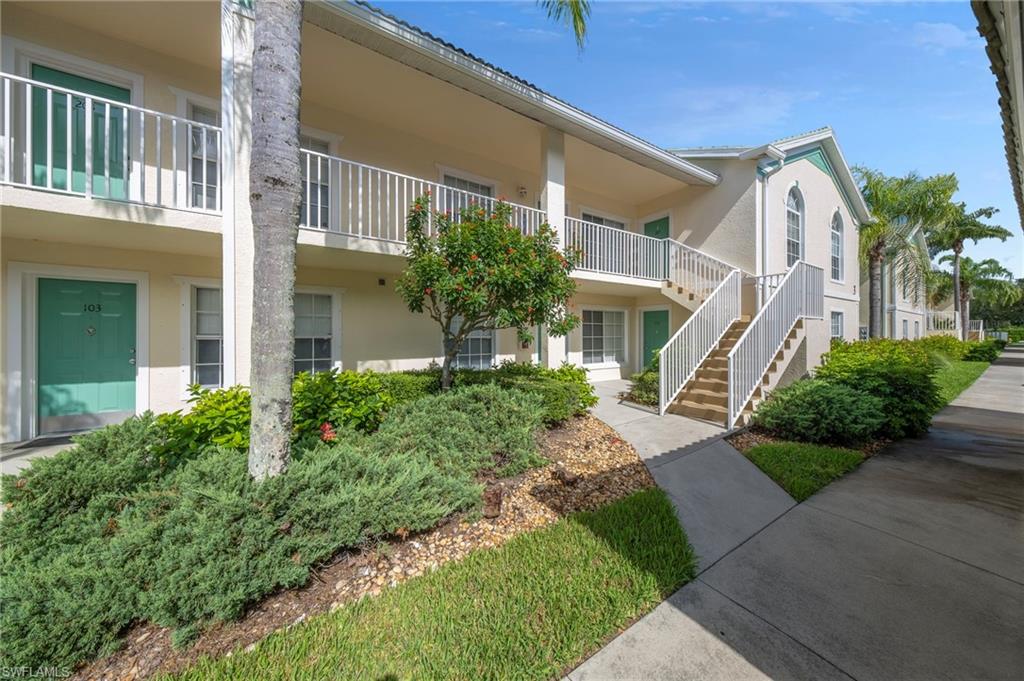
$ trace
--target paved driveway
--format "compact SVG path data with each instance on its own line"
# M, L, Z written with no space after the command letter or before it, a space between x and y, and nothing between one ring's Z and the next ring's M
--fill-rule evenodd
M937 416L927 437L899 442L802 504L795 505L709 565L705 561L697 578L569 675L571 679L783 679L1020 680L1024 674L1024 348L1008 350L970 389ZM741 508L745 501L738 495L730 503Z

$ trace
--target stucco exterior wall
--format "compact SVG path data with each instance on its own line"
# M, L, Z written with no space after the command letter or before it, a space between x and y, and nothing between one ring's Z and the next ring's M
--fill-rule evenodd
M757 216L755 180L756 161L712 160L700 159L700 165L719 174L722 179L715 187L688 187L638 206L639 214L646 220L669 214L672 237L687 245L707 253L747 272L756 272L756 236L755 227Z

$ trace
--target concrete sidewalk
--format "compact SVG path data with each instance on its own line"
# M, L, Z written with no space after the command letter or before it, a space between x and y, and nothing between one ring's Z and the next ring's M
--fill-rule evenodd
M1024 446L1024 348L1011 348L969 389L936 417L927 437L897 443L801 505L793 505L755 534L713 561L702 561L699 576L570 674L572 681L599 679L921 679L1020 679L1024 666ZM744 494L720 490L731 497L717 506L745 507L753 503ZM667 454L665 461L684 461L712 447L705 446L675 459ZM660 483L670 488L675 484L664 475L653 469ZM713 444L723 455L727 444Z

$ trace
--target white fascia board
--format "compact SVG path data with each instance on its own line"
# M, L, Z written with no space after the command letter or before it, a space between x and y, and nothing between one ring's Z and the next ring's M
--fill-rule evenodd
M460 75L463 81L485 86L477 89L466 86L467 90L504 106L502 102L489 97L486 88L496 88L505 96L517 101L520 106L553 116L563 124L561 130L577 137L581 129L603 139L633 154L629 155L620 153L623 157L691 184L717 185L721 179L718 175L605 122L558 99L496 70L487 65L376 12L357 4L340 0L327 0L307 7L323 7L334 15L442 65ZM511 107L506 106L517 113L528 115Z
M870 211L860 191L859 187L831 129L828 129L776 144L776 146L789 155L797 154L812 146L820 146L839 175L839 179L852 201L856 219L861 223L866 223L871 221Z

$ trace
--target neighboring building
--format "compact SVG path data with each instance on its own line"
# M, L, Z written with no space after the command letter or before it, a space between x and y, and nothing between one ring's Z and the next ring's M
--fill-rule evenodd
M749 398L760 398L764 373L800 375L815 364L832 336L855 339L860 278L856 233L868 212L829 128L755 148L669 152L606 123L457 48L363 4L309 2L304 7L302 141L305 184L297 260L295 369L417 369L440 359L440 334L430 318L409 313L393 288L403 264L404 218L410 201L428 189L442 211L508 196L520 228L529 231L546 221L584 254L574 306L584 322L573 334L522 347L512 329L480 334L467 342L458 362L483 367L507 358L556 365L566 359L589 368L593 380L627 377L663 347L682 358L664 373L665 408L687 384L719 421L740 419ZM188 384L227 385L249 382L253 245L248 199L251 10L234 3L2 3L2 160L0 164L3 274L2 355L4 442L99 425L135 413L183 408ZM738 329L766 303L781 313L760 316L743 342ZM731 370L725 357L734 344L742 357Z
M883 302L882 337L897 339L915 339L927 334L929 327L929 312L926 292L923 285L917 286L896 267L885 261L882 268L882 298ZM863 292L859 305L859 317L860 321L859 338L867 338L869 330L870 306L869 283L869 272L866 267L861 274L861 285ZM913 237L921 251L927 253L927 245L923 231L916 230Z
M971 4L978 22L979 33L985 38L989 57L996 80L1002 117L1007 160L1022 227L1024 227L1024 6L1017 0L973 0Z

